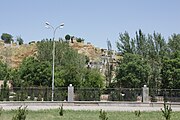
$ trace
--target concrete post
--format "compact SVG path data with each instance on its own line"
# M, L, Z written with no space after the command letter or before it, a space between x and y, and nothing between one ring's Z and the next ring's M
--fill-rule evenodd
M71 83L68 87L68 102L74 101L74 88Z
M143 95L142 98L143 96L142 100L143 98L142 102L149 102L149 89L145 84L142 89L143 89Z

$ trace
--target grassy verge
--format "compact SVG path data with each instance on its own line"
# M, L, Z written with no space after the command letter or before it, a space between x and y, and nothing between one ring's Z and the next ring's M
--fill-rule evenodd
M48 110L32 111L28 111L27 119L25 120L99 120L99 111L74 111L70 110L64 111L64 116L59 116L58 109L54 109L52 110ZM134 112L107 112L108 120L164 120L164 118L162 116L162 112L158 111L160 112L141 112L141 113L140 117L136 116ZM16 111L14 110L10 110L12 111L3 111L0 117L0 120L12 120L12 117L15 115ZM179 120L180 118L180 112L173 112L172 115L172 119L170 120Z

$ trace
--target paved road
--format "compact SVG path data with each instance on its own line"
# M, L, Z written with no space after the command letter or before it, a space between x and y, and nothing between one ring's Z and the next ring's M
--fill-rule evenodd
M98 110L102 109L108 111L133 111L137 110L146 111L160 111L162 107L132 107L128 106L124 107L120 106L86 106L80 105L82 106L64 106L62 107L66 110ZM35 110L50 109L56 109L60 107L58 106L28 106L28 109L31 110ZM2 106L4 110L7 110L16 109L20 106L15 106L1 105L1 108ZM172 110L175 111L180 111L180 107L172 107Z
M63 103L63 108L66 110L99 110L101 109L109 111L133 111L137 110L146 111L160 111L163 107L163 103L146 103L128 102L102 102L84 101L66 102L54 102L56 101L50 102L52 101L47 102L43 101L44 102L38 101L34 102L30 101L15 101L17 102L11 101L5 101L1 102L0 103L0 107L1 107L5 110L17 109L18 107L22 105L24 106L28 106L28 109L31 110L51 109L58 109ZM180 103L176 103L171 103L173 112L174 111L180 111Z

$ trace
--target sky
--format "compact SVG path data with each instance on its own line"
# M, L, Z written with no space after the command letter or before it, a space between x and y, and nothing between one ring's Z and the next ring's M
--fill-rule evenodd
M11 34L15 38L19 36L27 43L31 41L36 41L41 40L44 38L53 38L53 30L45 28L45 22L49 22L52 26L56 27L63 22L65 25L63 29L57 29L55 38L64 38L67 34L85 39L85 42L89 42L97 47L102 48L107 48L107 40L110 40L112 45L113 49L116 49L116 42L118 41L119 33L123 33L126 31L130 34L131 38L135 36L135 32L140 29L146 34L150 33L151 34L155 31L162 34L166 39L174 33L180 33L180 0L0 0L0 34L5 33Z

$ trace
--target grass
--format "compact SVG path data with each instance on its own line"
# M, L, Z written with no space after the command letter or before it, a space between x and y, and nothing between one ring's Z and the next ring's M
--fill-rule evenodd
M68 110L64 111L64 116L59 116L58 109L51 109L53 110L48 110L32 111L28 111L27 119L25 120L99 120L99 111L76 111ZM109 112L108 110L107 115L109 119L107 120L164 120L163 116L161 111L157 112L141 112L141 116L139 117L136 116L134 112ZM12 118L16 113L15 109L10 111L3 111L0 117L0 120L12 120ZM180 118L180 112L172 112L172 116L171 120L179 120Z

